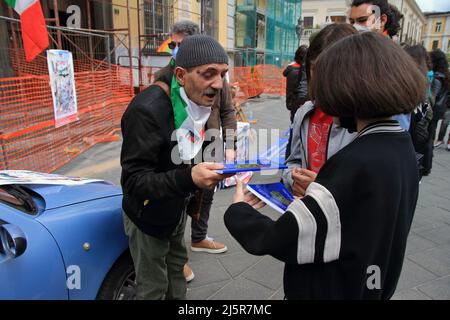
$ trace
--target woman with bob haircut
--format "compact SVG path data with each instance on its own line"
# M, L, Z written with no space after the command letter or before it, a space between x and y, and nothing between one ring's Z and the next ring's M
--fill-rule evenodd
M311 96L317 106L336 120L341 116L354 117L357 125L358 137L327 161L320 171L315 181L308 186L305 197L296 199L276 222L255 210L261 207L261 202L244 190L239 182L232 204L224 215L225 224L232 235L249 253L256 255L271 255L285 263L284 278L284 291L287 299L389 299L394 294L402 268L407 239L417 202L419 181L416 157L410 137L392 117L397 114L412 112L423 99L426 91L426 79L417 68L410 68L415 62L397 44L381 35L371 32L349 36L337 42L322 53L312 68Z
M294 196L304 196L305 191L311 182L313 182L320 169L327 160L356 138L356 134L352 124L348 125L345 120L341 118L340 125L333 124L333 117L326 114L311 101L307 101L299 110L296 114L294 120L292 134L291 151L290 156L286 158L287 169L283 171L283 182L292 192ZM321 30L310 44L305 62L306 76L309 83L311 80L311 69L317 59L323 51L338 41L346 37L357 33L356 29L349 24L339 23L335 23L327 26Z

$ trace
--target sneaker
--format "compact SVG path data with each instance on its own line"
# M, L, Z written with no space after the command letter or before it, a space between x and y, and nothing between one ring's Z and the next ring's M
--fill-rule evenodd
M191 245L191 250L194 252L205 252L213 254L217 254L226 252L228 250L226 246L226 245L223 244L218 242L215 242L212 238L206 237L205 239L199 242L192 242Z
M188 283L192 281L193 280L195 276L192 270L188 265L189 264L185 264L184 267L183 271L184 275L185 278Z
M437 141L434 143L434 147L436 148L440 147L443 143L442 141Z

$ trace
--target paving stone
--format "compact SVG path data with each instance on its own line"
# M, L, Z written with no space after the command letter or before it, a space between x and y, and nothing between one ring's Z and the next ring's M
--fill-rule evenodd
M443 276L450 275L450 245L442 246L443 247L434 248L415 254L408 256L408 258L417 264L431 272L439 276Z
M255 265L255 264L263 259L263 257L254 256L244 252L226 256L219 259L223 266L228 272L234 278L240 275L246 271L246 270Z
M189 284L188 283L187 299L190 300L206 300L215 294L226 285L232 281L224 281L216 283L215 283L201 287L195 288L191 288Z
M422 237L432 241L437 244L440 245L446 244L450 243L450 226L444 223L443 222L441 226L430 230L420 231L415 230L414 232L418 234Z
M284 263L270 256L265 256L261 261L251 268L246 271L243 275L244 278L248 279L270 288L276 291L283 283Z
M274 291L252 281L240 277L227 284L224 288L211 297L211 300L265 300L273 295Z
M403 269L398 283L396 291L401 291L413 288L426 282L437 278L437 276L422 267L407 259L406 258L403 265Z
M450 276L448 276L428 282L418 287L418 291L419 290L424 293L428 296L435 300L450 300Z
M407 289L409 290L405 290L398 292L396 292L392 298L392 300L431 300L431 298L423 293L419 291L416 289Z
M435 243L431 241L421 237L418 235L411 233L409 237L407 242L406 255L407 256L435 247L436 245Z
M273 294L269 299L270 300L284 300L285 296L283 288L281 288Z

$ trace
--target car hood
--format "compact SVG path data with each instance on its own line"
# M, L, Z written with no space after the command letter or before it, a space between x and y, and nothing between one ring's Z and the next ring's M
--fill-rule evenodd
M120 187L105 181L103 182L94 182L76 186L56 185L23 185L23 187L30 189L39 195L44 202L44 210L49 210L71 205L103 198L122 195L122 191Z

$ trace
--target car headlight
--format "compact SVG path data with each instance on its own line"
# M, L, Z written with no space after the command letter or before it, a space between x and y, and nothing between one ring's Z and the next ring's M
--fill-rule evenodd
M26 237L25 236L21 229L16 226L9 224L4 224L0 226L0 242L1 240L0 248L0 252L9 256L13 258L16 258L20 256L25 252L27 245Z

